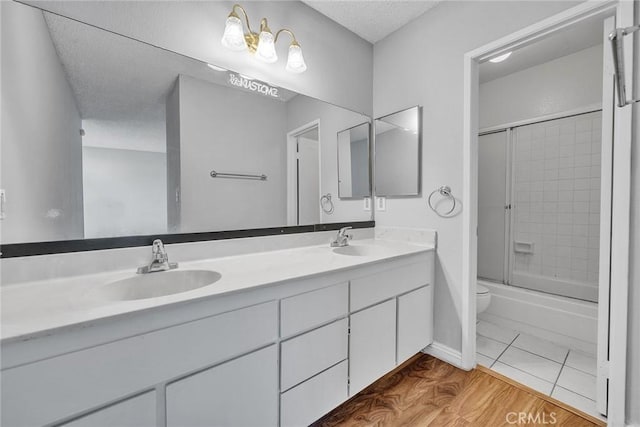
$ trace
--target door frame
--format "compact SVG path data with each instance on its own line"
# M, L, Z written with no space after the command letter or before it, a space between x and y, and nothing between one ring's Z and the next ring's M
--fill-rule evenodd
M609 11L616 16L616 27L633 26L633 2L608 0L583 3L467 53L464 58L463 185L463 205L467 207L463 212L463 245L462 249L463 265L461 314L462 336L461 362L464 369L472 369L476 363L476 301L477 263L477 189L478 163L479 63L493 56L507 52L598 14ZM616 184L613 189L612 211L613 223L611 239L612 255L610 286L610 303L617 309L612 311L609 325L610 335L610 355L608 401L608 421L610 425L624 425L625 411L626 377L627 315L630 209L630 195L631 177L630 172L632 116L631 108L621 109L614 107L616 118L613 179ZM630 39L625 45L627 57L632 51L632 44ZM633 75L629 70L627 76Z
M287 176L286 180L287 186L287 226L293 226L298 225L297 212L297 153L296 146L298 137L312 129L317 128L318 134L318 164L319 162L318 183L321 196L322 194L322 163L321 138L320 119L316 119L287 133L287 139L286 154ZM322 211L318 200L318 209L320 212L320 222L322 222Z

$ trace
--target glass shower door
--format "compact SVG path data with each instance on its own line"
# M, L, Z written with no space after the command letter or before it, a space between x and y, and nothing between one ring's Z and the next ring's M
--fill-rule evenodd
M508 227L507 203L508 149L508 130L498 132L479 135L478 204L478 277L501 283L505 282L505 270L506 238Z
M512 195L513 207L513 226L511 236L511 252L513 261L510 267L510 284L543 292L597 302L598 286L600 204L601 126L602 116L600 111L583 114L513 128L513 168L515 179Z

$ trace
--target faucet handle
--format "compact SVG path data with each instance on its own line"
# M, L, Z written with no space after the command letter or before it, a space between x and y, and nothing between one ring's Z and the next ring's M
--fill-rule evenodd
M152 243L152 252L155 253L164 252L164 247L163 242L159 239L155 239Z
M339 230L338 234L342 236L345 235L346 231L352 229L352 227L350 226L346 226L348 227L344 227Z

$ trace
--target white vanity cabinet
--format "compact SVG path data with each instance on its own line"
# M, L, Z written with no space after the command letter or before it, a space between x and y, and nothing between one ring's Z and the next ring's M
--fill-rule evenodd
M231 427L274 426L278 424L278 369L277 344L264 349L251 353L169 384L166 389L166 427L226 426Z
M24 365L2 370L2 426L19 427L32 427L50 424L62 424L80 414L98 411L129 396L156 389L163 390L165 382L186 376L276 342L278 335L278 305L276 300L135 336ZM263 369L272 369L272 375L277 378L277 364L263 365ZM242 394L236 394L235 399L242 400Z
M64 424L60 427L85 427L108 426L124 426L147 427L154 427L157 425L156 402L157 397L155 392L146 392L144 394L125 400Z
M351 315L350 352L349 356L350 374L349 396L354 395L395 367L396 359L396 300L389 300Z
M348 282L338 284L285 299L281 303L281 329L283 336L299 334L285 339L281 342L281 398L280 402L281 418L280 426L304 426L308 425L347 399L348 317Z
M427 346L432 342L433 326L433 254L429 254L428 262L415 263L356 278L351 281L350 296L351 313L350 318L350 335L349 366L350 378L349 395L353 396L385 374Z
M169 307L132 313L126 318L104 320L101 324L56 333L55 352L51 348L51 335L23 341L3 342L3 348L11 357L2 361L1 425L10 427L35 426L96 427L128 426L143 427L252 426L300 426L312 423L431 343L432 337L434 253L422 251L353 268L331 270L321 274L274 283L225 296L206 298ZM78 336L85 340L92 339L93 344L81 346ZM157 326L160 316L165 323Z

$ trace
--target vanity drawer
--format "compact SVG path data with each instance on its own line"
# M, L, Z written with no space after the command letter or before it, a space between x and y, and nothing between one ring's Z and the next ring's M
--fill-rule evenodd
M277 337L277 302L273 301L133 337L34 363L2 371L2 424L13 427L43 425L150 387L167 380L214 364L276 341Z
M423 286L433 283L433 262L429 262L425 261L411 264L383 271L376 274L356 278L351 280L351 312L356 311L393 297ZM429 253L428 256L433 258L433 253Z
M343 361L317 376L282 394L280 402L281 406L281 427L294 426L298 427L309 425L342 403L347 399L347 361Z
M156 412L156 393L153 391L112 405L62 425L59 427L85 427L108 426L121 426L154 427L157 425Z
M347 282L287 298L281 301L281 337L287 337L308 330L314 327L346 315L348 312L348 285Z
M291 339L281 344L281 390L286 390L339 362L347 358L348 340L348 321L346 318Z

